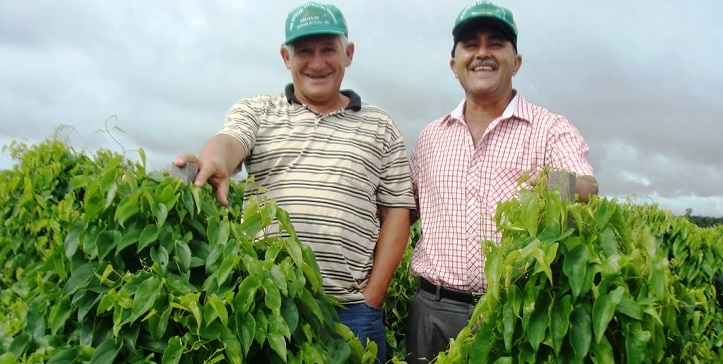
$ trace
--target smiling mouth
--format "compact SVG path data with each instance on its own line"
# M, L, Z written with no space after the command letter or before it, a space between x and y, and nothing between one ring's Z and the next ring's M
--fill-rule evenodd
M316 75L308 74L304 74L308 77L312 79L323 79L331 75L331 72L328 73Z
M477 66L472 68L472 71L493 71L495 68L491 66Z
M477 62L472 65L468 68L472 71L492 71L497 70L498 66L493 62L489 60L478 62Z

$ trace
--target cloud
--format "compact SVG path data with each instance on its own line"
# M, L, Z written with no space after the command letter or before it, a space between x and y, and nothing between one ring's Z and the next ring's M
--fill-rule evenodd
M15 140L33 143L51 135L60 124L75 127L71 141L77 148L119 148L107 134L95 132L109 125L124 129L113 134L127 150L143 147L151 168L164 168L180 152L197 152L208 138L218 130L229 107L239 98L280 91L290 78L279 55L286 13L299 1L145 1L103 2L72 0L68 1L0 2L0 145ZM569 118L591 145L590 158L604 196L650 199L680 215L692 207L695 214L722 216L723 163L718 152L723 106L718 99L723 92L723 68L718 66L723 42L723 27L718 20L723 4L715 0L661 4L654 0L593 2L520 2L498 1L513 10L520 31L519 47L524 63L513 84L529 100ZM402 0L393 2L344 0L336 2L346 16L357 51L342 86L358 91L364 100L385 108L395 118L410 149L424 125L452 110L465 96L449 69L452 20L469 1L438 2ZM0 152L0 168L9 165L9 156Z

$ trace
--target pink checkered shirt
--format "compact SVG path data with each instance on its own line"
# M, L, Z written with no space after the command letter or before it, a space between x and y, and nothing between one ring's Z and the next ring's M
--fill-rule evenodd
M494 219L497 203L516 197L519 180L525 173L535 177L545 165L582 175L593 175L592 168L587 161L588 147L578 130L564 117L527 102L521 95L517 94L501 116L490 124L476 148L464 119L464 101L450 114L431 123L422 131L410 156L411 175L422 226L422 236L416 247L411 263L411 273L446 288L475 293L485 293L487 282L484 272L485 259L481 249L481 240L491 240L499 244L500 234L495 234L496 226Z

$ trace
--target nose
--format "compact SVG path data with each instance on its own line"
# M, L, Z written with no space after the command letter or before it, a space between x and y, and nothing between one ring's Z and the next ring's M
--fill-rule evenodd
M475 53L475 57L481 59L485 59L489 57L491 53L489 47L488 48L486 44L481 44L477 49Z
M325 65L325 61L323 55L321 51L316 51L313 56L310 60L309 62L309 66L313 68L321 68Z

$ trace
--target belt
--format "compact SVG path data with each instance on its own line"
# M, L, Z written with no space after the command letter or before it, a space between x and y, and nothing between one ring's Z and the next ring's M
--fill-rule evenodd
M466 292L459 291L447 289L440 286L434 284L420 277L420 285L421 289L425 291L434 295L439 298L444 298L456 301L463 303L471 304L475 304L479 299L481 295L474 294Z

